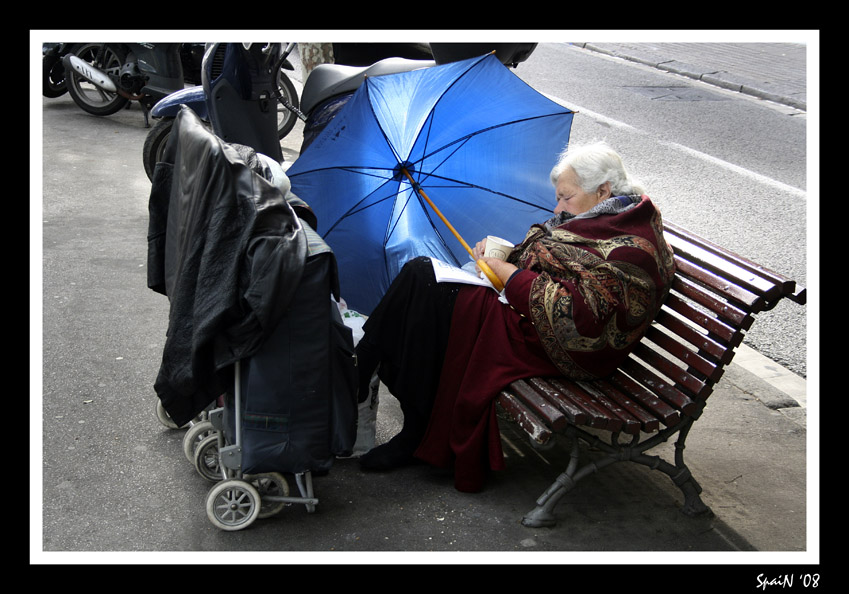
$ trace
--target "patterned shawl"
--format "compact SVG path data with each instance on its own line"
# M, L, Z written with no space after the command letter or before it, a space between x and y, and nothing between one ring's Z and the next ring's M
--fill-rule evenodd
M531 228L525 239L508 258L511 263L539 274L531 286L529 301L531 318L547 354L565 376L577 379L588 379L605 376L615 370L639 340L658 311L668 292L674 271L672 252L663 238L661 215L647 196L611 198L587 215L557 219Z

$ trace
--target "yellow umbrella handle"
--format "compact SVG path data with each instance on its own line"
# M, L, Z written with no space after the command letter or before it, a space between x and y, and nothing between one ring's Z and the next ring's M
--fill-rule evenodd
M470 255L473 259L475 257L473 251L452 225L444 216L425 193L417 182L415 182L405 167L401 170L409 180L413 187L427 202L434 211L459 241ZM504 288L503 284L488 265L483 260L477 259L476 264L487 277L496 289L500 293Z
M485 262L481 260L477 260L476 264L487 277L499 293L504 290L504 285L494 272Z

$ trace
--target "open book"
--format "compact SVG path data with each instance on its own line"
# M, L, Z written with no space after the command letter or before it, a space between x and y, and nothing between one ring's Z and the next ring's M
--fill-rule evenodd
M486 287L496 290L492 284L486 277L482 277L472 270L475 269L460 268L437 259L431 258L434 274L437 282L448 282L475 285ZM502 293L499 299L506 303L506 299ZM470 263L470 267L474 267L474 263Z

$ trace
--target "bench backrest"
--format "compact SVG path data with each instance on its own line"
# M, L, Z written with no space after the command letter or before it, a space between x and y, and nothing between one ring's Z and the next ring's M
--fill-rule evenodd
M807 292L792 281L667 222L664 235L674 252L676 272L669 296L647 333L623 365L608 378L590 382L576 382L553 378L534 378L516 382L500 395L499 403L514 413L514 418L525 419L527 408L545 421L546 428L533 421L523 425L531 431L557 430L567 422L629 434L658 431L660 426L676 426L682 415L697 418L721 376L758 312L770 309L785 297L804 305Z
M772 308L785 296L803 304L806 297L805 289L797 290L794 282L667 222L664 236L674 252L676 271L670 294L651 328L621 370L655 391L656 395L680 411L689 415L701 408L733 357L734 349L740 345L756 314Z

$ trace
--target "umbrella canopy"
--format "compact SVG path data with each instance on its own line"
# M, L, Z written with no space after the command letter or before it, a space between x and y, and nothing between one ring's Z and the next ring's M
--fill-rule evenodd
M405 262L417 256L428 256L459 266L470 260L467 250L422 197L422 190L461 237L472 245L490 233L519 243L531 225L551 217L555 201L548 174L568 142L573 112L540 95L491 55L486 56L409 72L368 78L322 133L287 171L294 193L311 205L317 216L319 233L336 253L342 294L350 308L369 315Z

